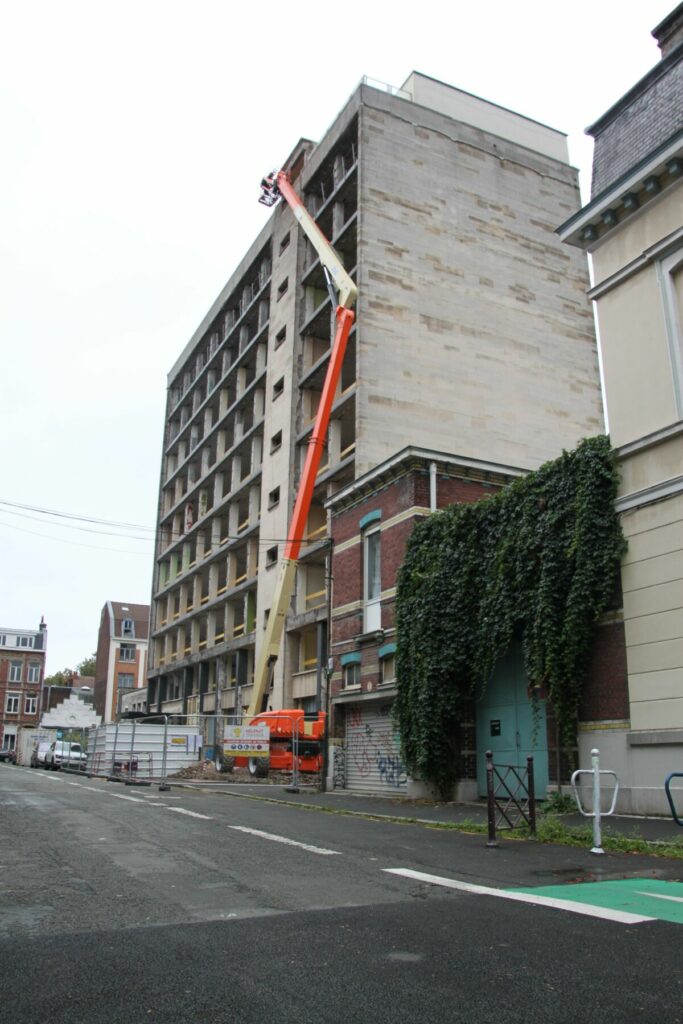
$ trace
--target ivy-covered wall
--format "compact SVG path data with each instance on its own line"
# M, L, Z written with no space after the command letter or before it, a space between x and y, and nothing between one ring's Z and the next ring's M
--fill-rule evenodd
M606 436L587 440L494 496L472 505L455 505L424 520L413 530L399 575L396 606L398 695L393 709L409 774L434 784L446 797L455 781L457 758L456 737L468 699L490 679L494 666L517 634L522 638L526 671L532 687L543 688L565 739L573 738L596 620L612 600L625 543L614 508L618 479L614 454Z

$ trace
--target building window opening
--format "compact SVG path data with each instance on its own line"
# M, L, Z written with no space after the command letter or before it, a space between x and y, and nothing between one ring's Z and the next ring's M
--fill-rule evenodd
M359 687L361 683L361 666L359 662L353 662L343 666L343 682L344 688L348 688Z
M364 535L364 590L363 594L364 606L364 632L378 631L381 627L381 571L380 548L380 530L378 529Z

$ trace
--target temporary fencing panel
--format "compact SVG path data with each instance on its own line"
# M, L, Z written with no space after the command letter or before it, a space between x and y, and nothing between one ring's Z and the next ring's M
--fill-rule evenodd
M407 787L406 770L401 758L399 738L391 720L391 703L377 704L373 702L365 705L361 704L346 708L346 733L345 774L346 788L351 792L401 796L406 795Z
M89 774L105 776L118 775L142 778L162 778L198 762L202 755L202 737L196 726L153 724L133 720L99 727L91 731L87 754L87 770Z

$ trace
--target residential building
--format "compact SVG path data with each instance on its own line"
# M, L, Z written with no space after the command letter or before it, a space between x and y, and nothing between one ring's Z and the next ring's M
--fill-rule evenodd
M349 342L315 490L291 608L269 698L270 705L312 708L318 701L326 654L327 595L325 561L329 546L325 501L409 445L452 451L483 462L531 469L604 428L585 255L561 245L553 231L559 216L580 206L576 172L568 163L566 139L560 132L415 72L400 89L387 90L362 82L318 145L302 139L285 164L295 186L358 284L357 320ZM255 657L271 604L279 560L329 356L331 309L322 268L286 205L280 202L169 373L158 513L158 539L153 590L148 710L187 713L240 710L249 704Z
M331 668L328 706L331 714L330 786L360 793L391 793L394 797L426 795L425 786L408 776L401 755L399 738L392 721L392 705L397 691L395 610L397 573L403 561L407 542L416 523L440 508L482 500L525 474L518 468L410 446L340 490L327 501L332 541ZM552 706L542 698L540 718L533 715L521 649L513 647L501 660L483 694L469 702L453 740L458 759L458 777L452 798L465 801L486 795L486 749L499 749L495 738L513 717L514 727L503 729L500 743L519 765L532 754L538 796L561 783L567 783L574 766L560 743ZM596 627L582 703L583 716L597 717L620 703L626 688L623 620L607 613ZM515 752L508 747L512 735Z
M481 500L523 474L522 470L436 451L408 447L335 493L327 503L333 545L330 650L333 671L330 676L331 748L329 763L331 786L361 793L391 793L395 796L423 795L421 789L407 775L401 756L399 739L392 722L391 710L396 691L395 653L396 649L395 613L396 581L409 535L418 520L447 505ZM476 757L475 716L473 707L471 719L465 722L457 739L462 761L455 798L476 798Z
M39 719L41 690L44 676L47 642L47 627L42 617L38 629L0 627L0 741L3 749L15 750L17 733L20 727L37 727Z
M594 282L589 294L596 304L600 333L605 395L611 438L618 450L622 478L617 506L629 547L621 568L628 682L618 704L595 721L585 721L579 738L583 765L593 745L601 749L604 765L619 773L624 808L636 812L666 812L663 782L669 772L680 767L683 739L683 3L653 30L662 54L659 62L587 130L595 140L591 201L557 230L564 241L591 254Z
M149 605L144 605L107 601L102 610L97 644L94 689L94 709L106 725L117 720L120 698L123 693L146 685L149 626Z
M94 676L82 676L76 672L72 672L68 682L61 685L44 685L42 690L41 711L45 712L50 710L66 699L73 693L82 700L92 704L94 697Z
M147 688L143 687L122 693L119 704L119 718L125 718L144 716L147 712Z
M81 742L84 748L87 746L87 731L101 724L101 717L94 712L91 699L84 699L75 690L61 696L41 717L40 725L41 729L50 729L67 730L70 739Z

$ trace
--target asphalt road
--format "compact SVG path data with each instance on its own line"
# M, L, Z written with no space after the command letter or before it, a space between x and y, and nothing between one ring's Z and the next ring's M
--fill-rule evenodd
M173 789L170 793L0 765L0 1022L214 1022L383 1022L631 1021L683 1022L678 952L682 925L661 920L630 923L499 898L476 890L454 890L388 870L402 870L499 890L609 879L681 880L681 862L612 856L597 861L584 851L509 842L487 851L481 837L337 815L225 795Z

